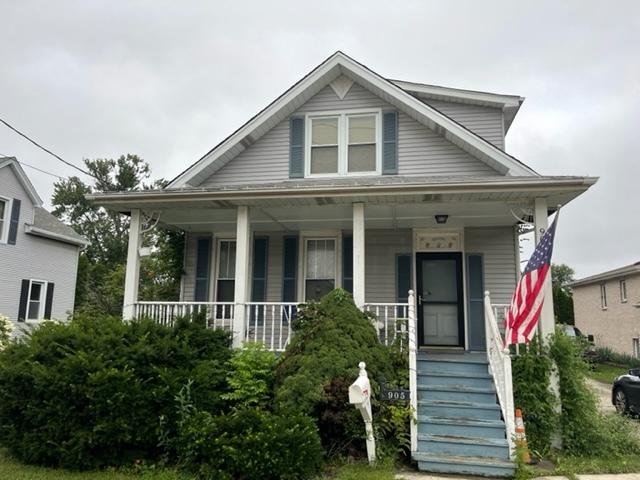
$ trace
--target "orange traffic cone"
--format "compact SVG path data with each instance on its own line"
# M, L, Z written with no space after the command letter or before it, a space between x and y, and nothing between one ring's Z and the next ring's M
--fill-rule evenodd
M531 458L528 447L522 413L520 409L515 409L515 443L518 450L518 454L522 456L522 460L527 464L531 464Z

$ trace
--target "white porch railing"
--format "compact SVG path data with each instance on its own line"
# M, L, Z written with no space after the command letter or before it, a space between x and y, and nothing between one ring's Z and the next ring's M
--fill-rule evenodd
M497 323L495 313L501 307L496 305L492 305L490 301L490 295L487 290L484 297L485 328L487 356L489 361L489 368L495 384L500 405L506 428L506 434L509 446L510 454L514 454L515 419L514 414L513 385L512 379L511 360L509 349L505 348L504 341Z
M231 330L233 322L235 307L234 302L191 302L139 301L134 304L134 317L148 317L161 324L167 326L172 326L176 318L197 315L203 315L207 322L207 327L212 328L220 328Z
M251 302L244 305L245 309L245 317L247 325L245 337L245 341L262 342L269 350L276 351L284 351L290 340L292 335L292 330L291 323L294 318L297 311L297 303L293 302Z
M366 303L362 309L374 315L374 327L376 328L380 342L387 346L397 342L401 350L407 346L409 303Z

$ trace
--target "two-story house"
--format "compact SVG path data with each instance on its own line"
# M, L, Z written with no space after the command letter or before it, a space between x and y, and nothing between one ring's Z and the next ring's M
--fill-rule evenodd
M640 261L636 263L587 277L573 282L569 285L573 292L574 313L576 326L585 334L592 335L597 346L609 347L618 352L640 357Z
M205 311L210 325L233 330L236 347L246 340L262 341L272 350L283 351L292 333L290 322L298 303L319 298L338 286L350 291L357 306L374 313L381 340L388 343L409 332L409 350L418 367L411 369L411 400L419 420L412 427L412 455L424 470L508 475L511 471L509 426L513 415L495 396L511 385L496 368L488 369L486 320L509 305L520 271L517 226L523 221L535 223L538 235L545 231L549 214L587 190L596 178L543 176L505 152L505 137L521 105L522 97L419 84L385 78L342 53L336 52L177 177L163 190L106 193L89 196L103 206L131 216L124 311L126 319L146 314L164 322L193 311ZM137 297L141 228L153 224L183 230L187 236L180 302L139 302ZM491 291L491 301L483 297L484 290Z
M1 157L0 162L0 314L7 316L13 322L16 332L32 326L45 319L56 319L65 320L73 310L74 303L78 256L81 249L88 244L87 240L43 208L43 202L17 160L12 157Z

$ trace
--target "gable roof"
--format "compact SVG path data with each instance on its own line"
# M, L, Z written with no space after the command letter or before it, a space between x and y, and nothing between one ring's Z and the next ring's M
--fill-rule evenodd
M462 89L440 86L389 79L397 86L422 99L442 100L450 102L482 106L501 109L504 115L504 133L506 134L525 98L517 95L510 95Z
M12 168L17 178L35 206L40 206L44 203L39 196L35 188L22 168L20 164L15 157L0 157L0 169L7 167Z
M504 175L525 176L538 176L536 172L518 160L466 128L446 115L431 107L393 82L384 78L342 52L338 51L323 62L246 123L170 182L167 188L187 188L199 185L206 178L214 173L267 132L274 127L340 75L344 75L407 114L415 120L440 134L445 138Z
M25 232L30 234L47 238L79 246L87 246L91 243L85 237L79 234L70 226L62 222L56 217L45 209L37 206L34 210L34 218L33 223L25 225Z
M597 283L612 279L629 276L630 275L640 274L640 261L639 261L632 264L597 274L570 282L567 286L575 287Z

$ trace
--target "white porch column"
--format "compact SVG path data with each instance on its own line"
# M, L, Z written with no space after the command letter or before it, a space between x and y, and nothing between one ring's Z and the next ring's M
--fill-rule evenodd
M132 320L135 315L135 304L138 300L139 277L140 269L140 259L139 250L141 242L141 210L132 208L131 212L128 247L124 291L123 312L123 320Z
M365 301L365 228L364 203L354 203L353 206L353 296L355 304L361 309L364 307Z
M245 339L246 329L246 302L248 302L249 284L250 233L249 210L248 206L238 206L237 211L236 252L235 275L235 281L234 300L235 304L233 326L233 346L236 348L241 347Z
M545 298L538 327L538 331L545 342L548 335L554 333L555 329L555 324L553 300L551 275L549 275L544 285L545 293ZM545 198L535 198L535 205L534 221L535 225L535 244L537 246L548 227L548 216L547 203Z

